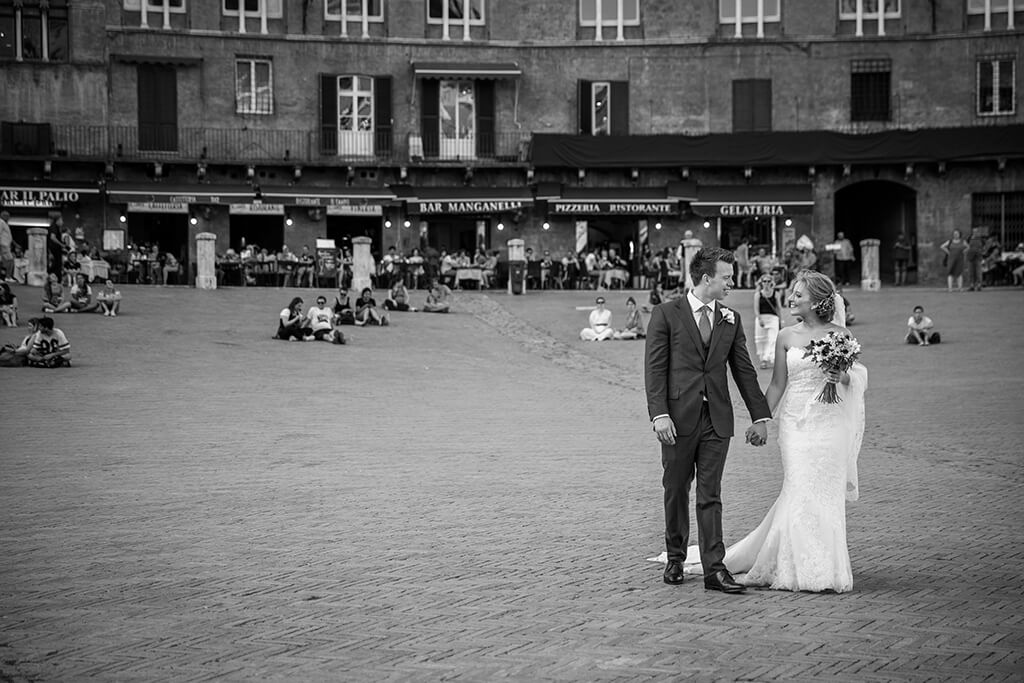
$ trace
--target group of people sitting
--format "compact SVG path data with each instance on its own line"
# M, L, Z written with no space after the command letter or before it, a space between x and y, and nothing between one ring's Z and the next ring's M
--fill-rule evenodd
M422 307L416 308L410 304L409 292L403 281L398 279L390 289L383 305L384 311L380 310L370 287L363 288L355 302L351 302L348 287L340 286L332 304L328 305L326 296L318 295L313 306L303 313L304 300L300 297L294 297L286 308L281 310L275 338L283 340L306 341L325 341L337 344L346 344L346 337L339 328L344 325L365 326L388 326L390 322L389 313L393 311L446 313L450 311L452 293L449 287L438 281L433 282Z
M631 340L645 337L645 330L640 312L635 299L631 296L626 299L627 315L625 327L617 330L611 326L612 314L610 310L605 307L606 301L604 297L600 296L595 299L595 306L589 315L588 326L580 331L580 339L584 341L602 341L611 339L620 340Z
M80 313L95 312L110 317L116 317L120 309L122 297L121 293L110 279L106 280L103 289L94 297L93 290L84 274L75 274L74 283L67 292L56 274L50 273L43 289L43 313Z
M71 367L71 350L70 343L63 331L55 327L53 319L47 316L38 318L32 318L28 320L30 332L18 346L8 344L0 348L0 367L18 367L27 366L45 368Z

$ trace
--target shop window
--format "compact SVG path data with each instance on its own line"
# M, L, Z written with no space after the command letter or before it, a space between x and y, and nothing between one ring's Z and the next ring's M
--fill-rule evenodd
M772 126L772 83L770 79L733 80L733 132L750 131L770 131Z
M977 112L979 116L1010 115L1015 114L1015 59L1011 57L983 58L977 62Z
M391 150L391 78L387 76L346 75L321 75L321 153L350 157L388 156Z
M1024 192L1004 192L1000 193L972 193L972 226L988 226L989 234L999 240L1005 251L1012 251L1017 244L1024 243Z
M593 81L581 80L578 84L578 97L579 127L580 134L597 136L612 135L628 135L628 122L629 107L628 100L628 81Z
M855 60L851 67L851 120L855 122L880 121L891 121L891 61L887 59L872 59L870 60Z
M273 114L273 95L272 62L267 59L247 59L236 59L236 113L267 115Z
M13 59L17 61L42 61L65 62L69 59L68 14L68 0L26 0L18 3L6 2L0 5L0 59Z

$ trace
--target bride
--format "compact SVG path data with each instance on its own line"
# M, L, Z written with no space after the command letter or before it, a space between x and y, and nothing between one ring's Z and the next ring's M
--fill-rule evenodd
M848 372L824 372L803 354L805 345L835 330L849 337L848 330L831 322L835 313L834 286L826 275L804 270L796 276L788 307L802 321L779 332L773 376L765 396L777 420L784 476L781 493L761 523L749 535L727 549L724 560L742 584L782 590L847 592L853 589L853 579L846 539L845 500L858 500L857 461L864 429L864 393L867 382L867 369L857 362ZM815 400L826 380L836 382L841 403L826 405ZM687 549L685 572L701 574L698 547Z

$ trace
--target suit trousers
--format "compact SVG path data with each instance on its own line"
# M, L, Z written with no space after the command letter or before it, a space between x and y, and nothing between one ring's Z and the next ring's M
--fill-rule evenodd
M718 436L713 427L707 402L702 402L700 416L697 427L691 435L677 436L674 446L662 445L662 452L666 548L669 561L685 561L689 539L689 488L696 477L696 518L702 566L706 575L726 568L724 562L725 549L722 526L721 484L730 438Z

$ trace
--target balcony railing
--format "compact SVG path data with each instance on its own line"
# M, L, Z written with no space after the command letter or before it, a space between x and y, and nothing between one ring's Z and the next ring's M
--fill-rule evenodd
M500 133L452 140L440 137L414 134L396 138L390 131L340 133L334 130L266 130L211 128L182 128L171 125L129 126L54 125L40 124L4 124L4 134L0 144L0 157L55 157L83 160L130 160L222 163L395 164L471 163L475 165L523 165L529 161L530 134L525 132Z

